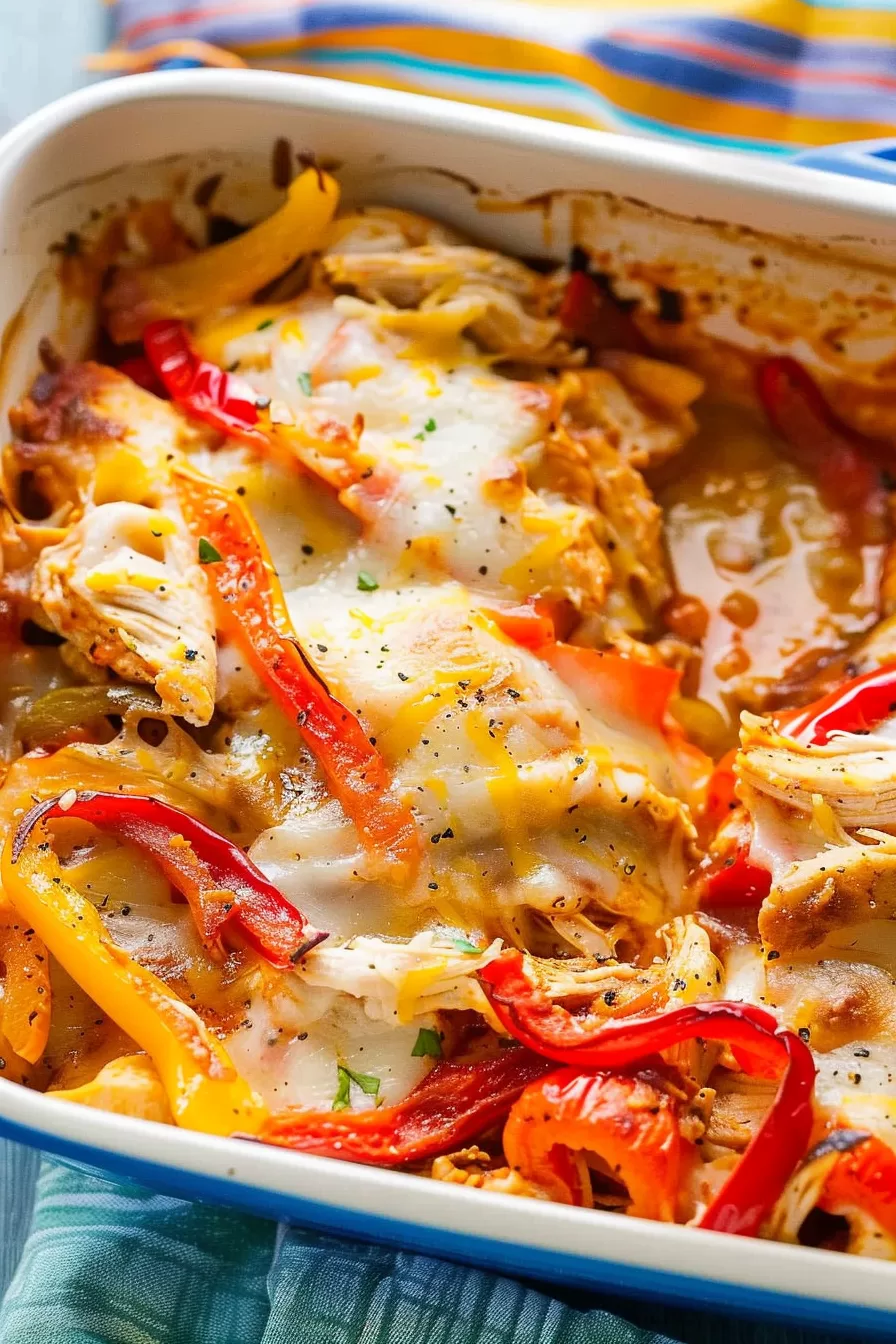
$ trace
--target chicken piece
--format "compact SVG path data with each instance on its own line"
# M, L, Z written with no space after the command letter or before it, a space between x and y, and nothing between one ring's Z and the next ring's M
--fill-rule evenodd
M344 993L363 1000L367 1016L373 1020L404 1023L439 1011L473 1009L491 1018L487 1002L475 976L477 971L494 959L502 949L497 941L482 949L478 955L459 931L453 936L424 932L404 943L371 936L356 937L340 946L327 944L316 948L301 960L296 970L303 983L314 989Z
M776 731L772 721L746 713L742 715L741 746L736 765L741 780L758 792L801 813L812 814L818 798L830 806L838 822L849 831L861 827L885 829L896 825L896 744L885 738L871 738L867 735L840 735L823 747L803 745Z
M324 254L325 258L333 254L388 253L424 246L454 246L462 241L460 234L442 223L410 211L386 206L366 206L357 210L340 212L331 225Z
M562 377L560 389L570 422L580 428L600 430L610 444L634 467L641 469L656 467L680 451L696 430L696 421L688 405L702 392L703 383L693 375L687 374L694 381L678 390L676 375L686 373L675 366L621 352L607 352L600 358L608 367L566 372ZM648 396L645 387L655 388Z
M712 951L708 934L690 915L673 920L658 931L665 945L666 960L657 957L649 966L643 967L607 960L595 961L589 958L565 958L527 957L527 976L553 999L588 1003L592 1013L601 1012L606 1005L608 1018L621 1013L654 1011L667 1002L678 1004L720 997L722 981L721 964Z
M695 835L687 809L677 794L679 778L673 752L657 728L622 718L583 686L580 693L560 678L544 660L511 642L458 584L369 592L362 612L353 583L345 593L302 587L286 596L294 626L334 695L355 708L392 772L396 788L412 800L425 847L418 879L399 901L375 893L376 880L338 808L306 808L258 839L251 855L310 918L345 936L366 931L381 898L390 921L399 913L413 929L432 927L434 909L443 926L466 928L479 943L495 938L550 956L564 949L605 956L614 949L602 929L621 920L652 931L686 908L685 875L695 853ZM363 901L353 894L364 883Z
M133 1055L114 1060L104 1066L92 1081L71 1089L51 1091L51 1096L109 1112L169 1124L174 1123L166 1092L151 1060L146 1055Z
M28 396L10 412L10 421L17 440L8 451L5 466L7 484L26 516L30 513L22 491L41 502L53 520L66 521L73 510L78 513L88 500L98 504L122 500L158 507L166 497L170 456L217 439L211 431L191 425L171 403L159 399L116 370L93 362L67 364L37 377Z
M505 1164L498 1165L487 1152L473 1145L456 1153L440 1156L433 1161L430 1173L432 1179L466 1187L525 1197L545 1199L547 1195Z
M765 946L779 957L803 955L822 946L833 932L875 920L896 920L896 838L879 834L867 842L824 848L816 857L791 864L777 877L760 911L759 930Z
M384 311L414 309L432 314L445 308L467 314L463 324L482 347L510 361L531 361L552 365L581 361L581 357L562 336L559 322L542 314L551 288L545 278L514 259L476 247L425 246L393 252L334 253L323 258L323 267L332 284L349 288Z
M537 491L552 492L594 509L593 531L609 562L610 576L602 617L610 638L616 629L629 634L642 634L654 625L659 608L673 593L662 536L662 514L640 474L599 430L580 430L560 425L546 439L540 460L529 470L529 484Z
M208 723L214 709L216 676L215 623L205 578L183 524L158 510L132 503L110 503L91 509L60 543L44 549L34 570L32 594L56 630L97 664L109 667L127 680L150 682L159 694L164 711L198 725Z

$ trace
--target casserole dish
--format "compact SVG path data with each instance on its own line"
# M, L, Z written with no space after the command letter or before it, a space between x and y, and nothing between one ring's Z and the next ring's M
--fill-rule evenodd
M275 204L267 175L271 143L276 137L337 166L347 198L423 210L508 251L560 260L573 242L587 241L620 295L648 287L679 296L658 319L675 329L681 296L705 294L705 334L741 345L768 340L772 315L776 342L817 364L829 320L821 315L836 294L840 336L822 360L841 376L856 343L875 341L874 361L884 370L895 342L893 275L880 260L896 242L896 223L883 192L865 184L843 184L725 159L555 128L389 94L374 94L267 75L202 74L149 77L79 95L33 119L8 138L0 164L0 207L5 275L4 411L32 376L36 337L51 333L58 351L76 358L90 344L92 315L71 288L60 289L46 254L94 217L131 199L174 198L187 211L200 182L221 173L236 218L258 219ZM385 1174L84 1111L3 1082L3 1123L10 1135L180 1193L223 1200L262 1212L580 1284L593 1284L598 1271L611 1286L799 1318L814 1308L824 1322L885 1330L894 1293L888 1266L803 1249L709 1238L687 1229L653 1226L531 1202L521 1220L506 1199L484 1194L475 1203L459 1191ZM884 407L891 388L882 376L877 398ZM873 324L866 303L870 285L875 296Z

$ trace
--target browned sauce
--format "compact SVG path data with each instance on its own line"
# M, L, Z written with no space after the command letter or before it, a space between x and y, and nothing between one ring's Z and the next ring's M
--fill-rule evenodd
M824 507L809 476L777 453L774 436L749 412L733 406L710 405L702 409L699 433L654 488L665 513L667 541L678 589L701 600L709 613L696 694L733 719L742 707L759 709L772 701L782 681L794 687L873 627L879 616L879 588L886 536L864 546L851 538L842 518Z

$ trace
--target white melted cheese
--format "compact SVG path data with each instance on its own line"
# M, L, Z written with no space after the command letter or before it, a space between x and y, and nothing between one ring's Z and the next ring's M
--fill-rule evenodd
M362 416L361 455L395 473L395 486L386 499L356 499L378 581L399 581L417 573L436 578L448 574L477 590L512 599L571 586L565 553L576 547L595 548L587 510L529 490L520 467L539 460L543 441L556 414L555 398L549 388L496 376L474 346L455 332L426 332L415 338L381 328L362 317L343 317L338 299L308 295L272 326L226 341L220 353L229 366L239 359L241 370L259 393L305 417L310 410L351 427Z
M387 886L338 802L313 787L282 822L257 837L250 856L331 940L308 959L308 973L277 996L253 994L243 1023L226 1041L234 1061L271 1104L331 1105L340 1064L379 1077L386 1101L404 1095L430 1064L411 1055L419 1028L438 1008L486 1007L473 981L421 998L412 1021L382 986L398 983L396 970L383 972L376 992L364 989L384 953L360 962L366 934L411 938L416 985L440 973L416 939L462 933L481 947L494 938L525 945L538 936L606 955L613 942L583 914L657 927L680 909L692 831L677 797L685 791L673 753L658 730L613 715L585 687L566 684L547 663L503 635L490 610L538 592L578 596L570 555L595 546L588 511L528 488L524 469L537 462L556 407L551 390L499 377L457 330L391 331L337 299L311 295L278 312L237 316L209 352L229 367L235 360L259 393L302 417L309 410L360 430L360 449L395 485L375 500L355 490L352 516L320 482L234 446L213 454L202 446L192 458L198 467L242 492L270 546L297 638L334 695L357 716L387 762L396 794L412 808L421 838L422 862L409 889ZM254 687L234 649L223 647L219 698L228 706L254 697ZM353 1087L352 1104L373 1101Z

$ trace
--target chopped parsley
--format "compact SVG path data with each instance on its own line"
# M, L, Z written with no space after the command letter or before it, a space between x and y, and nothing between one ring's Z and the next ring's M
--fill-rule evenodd
M312 380L311 373L307 371L302 371L297 376L297 384L304 395L308 396L312 395Z
M421 1027L418 1032L417 1038L411 1052L412 1057L423 1057L442 1058L441 1036L439 1032L431 1028Z
M262 331L273 326L273 319L266 319L259 323L256 328L256 331Z
M337 1088L332 1105L332 1111L339 1111L348 1108L351 1103L351 1087L353 1083L366 1095L377 1097L380 1089L380 1079L373 1075L356 1072L343 1065L339 1064L337 1068Z
M423 441L426 433L431 433L435 431L437 427L437 423L435 419L431 417L424 423L423 430L413 436L415 440Z
M379 583L369 572L362 570L357 574L357 587L359 591L370 592L377 590L379 587Z
M480 955L483 949L473 944L469 941L463 938L454 938L450 940L452 946L458 951L467 955Z
M207 564L221 561L223 557L213 544L206 537L200 537L198 544L198 560L200 564Z

